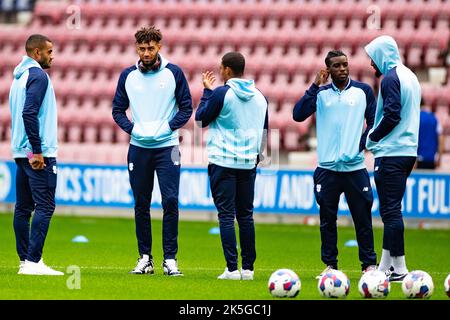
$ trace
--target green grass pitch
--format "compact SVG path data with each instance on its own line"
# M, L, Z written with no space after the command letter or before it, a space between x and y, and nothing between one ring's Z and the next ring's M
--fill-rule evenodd
M44 251L44 260L46 264L66 273L63 277L33 276L17 275L19 261L16 254L11 214L0 214L0 299L112 299L214 300L260 300L273 299L267 290L267 281L272 272L280 268L290 268L299 275L302 285L299 295L293 299L306 300L324 299L318 293L316 276L324 267L320 259L320 238L318 226L271 224L256 224L257 256L254 281L222 281L216 279L225 267L219 235L208 234L209 229L219 224L212 222L179 221L179 267L185 276L174 278L164 276L162 271L161 220L153 220L153 252L156 270L154 275L132 275L128 274L137 261L137 246L134 231L134 220L125 218L106 218L53 216ZM429 230L407 229L405 233L407 266L410 270L419 269L429 272L434 281L435 288L432 300L448 299L444 291L444 280L450 271L450 230ZM350 227L338 227L339 267L349 276L351 283L348 299L362 299L356 287L361 274L356 247L344 247L346 240L355 239L354 229ZM80 267L80 289L69 289L67 284L73 274L67 274L67 267L72 265ZM404 299L400 283L392 283L388 300ZM381 252L382 229L374 228L377 255ZM84 235L89 239L89 243L74 243L70 240L77 235Z

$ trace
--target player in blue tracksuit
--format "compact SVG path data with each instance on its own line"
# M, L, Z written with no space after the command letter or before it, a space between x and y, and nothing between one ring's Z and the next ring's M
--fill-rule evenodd
M377 102L374 126L370 132L366 143L367 149L373 153L375 159L374 170L374 176L380 203L380 214L384 224L383 247L379 269L390 274L390 281L401 281L406 275L408 271L406 265L404 247L404 227L401 209L401 203L406 187L406 181L414 165L417 155L420 112L421 89L418 79L412 71L402 64L398 47L394 39L389 36L379 36L364 48L372 61L371 63L376 72L377 77L383 76Z
M428 106L424 104L423 98L421 101L420 122L419 128L418 151L416 166L417 169L435 169L440 166L443 146L444 142L443 143L442 127L436 116Z
M178 129L185 125L192 114L192 101L188 83L182 70L177 66L167 61L160 53L162 33L153 26L148 28L141 28L135 35L137 52L140 60L135 65L125 69L120 75L114 99L112 112L115 122L126 132L131 136L130 145L128 153L128 166L130 181L135 203L135 218L139 255L137 266L130 273L139 274L154 273L154 267L152 253L152 239L150 213L150 207L155 171L157 175L162 198L163 216L163 230L162 234L164 258L163 265L164 274L172 276L182 275L178 268L176 257L178 249L178 202L180 171L180 161ZM127 107L131 108L132 121L129 120L126 114Z
M373 201L373 196L368 173L365 167L363 151L368 131L373 125L375 106L375 99L372 89L366 84L350 79L347 56L343 52L336 50L329 52L325 60L327 69L319 71L314 82L295 106L293 112L294 121L304 121L316 111L318 166L314 172L315 196L320 208L321 254L322 260L327 267L324 271L338 268L337 229L337 214L340 195L344 192L355 226L359 250L359 256L363 272L376 267L376 254L374 250L371 209ZM326 81L330 74L333 83L322 86ZM368 127L364 130L364 119Z
M43 35L35 34L27 39L25 47L27 53L14 71L14 78L10 91L9 100L12 119L11 138L12 153L17 166L16 179L16 203L14 213L14 228L16 239L16 246L20 261L19 274L46 275L62 275L63 273L52 269L43 263L42 254L45 240L48 232L50 221L55 209L55 194L57 178L57 108L55 95L52 84L48 75L43 69L50 69L53 58L53 46L52 41ZM30 229L30 220L33 210L34 213Z
M195 119L201 127L209 126L207 142L207 148L209 164L208 169L211 191L218 214L222 246L227 266L224 272L217 279L238 280L253 280L254 272L254 264L256 257L254 224L253 217L253 206L256 169L264 145L268 127L268 102L261 92L255 88L254 81L243 79L245 64L245 58L239 52L229 52L222 57L220 68L221 77L225 84L212 90L215 78L212 72L204 72L203 77L204 92L199 106L196 112ZM238 223L242 261L241 271L238 270L238 256L234 223L235 217Z

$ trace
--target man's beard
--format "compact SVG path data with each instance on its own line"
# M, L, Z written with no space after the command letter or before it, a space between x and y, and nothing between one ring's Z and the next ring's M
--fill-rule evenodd
M145 73L151 71L158 71L161 65L161 60L158 54L157 56L153 62L144 64L145 63L141 60L139 60L138 66L141 72Z
M45 61L40 61L38 62L42 69L48 69L50 68L50 64L49 62L44 60Z

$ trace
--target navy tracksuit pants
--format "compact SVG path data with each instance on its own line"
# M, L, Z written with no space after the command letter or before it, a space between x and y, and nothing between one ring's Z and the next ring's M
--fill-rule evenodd
M27 158L16 158L15 161L17 166L16 175L16 201L13 222L16 240L16 246L17 252L21 261L27 260L33 262L38 262L41 258L46 237L49 229L50 221L55 209L55 195L57 180L56 158L44 158L46 166L43 170L34 170L29 163ZM34 210L34 213L30 229L30 223L31 215Z
M350 172L338 172L325 169L319 167L314 171L315 198L320 207L321 256L322 260L326 265L330 265L336 268L338 263L337 232L337 216L339 199L341 194L344 193L351 213L355 228L359 252L359 258L363 269L370 265L376 265L376 254L374 250L374 246L371 209L373 201L373 195L369 177L367 170L363 169Z
M253 270L256 258L255 239L255 233L253 215L253 209L254 191L256 175L256 167L249 170L228 168L209 163L208 168L209 181L214 203L218 211L219 224L222 246L227 265L229 271L237 270L238 266L238 255L234 221L237 220L239 228L239 233L242 261L242 269L247 270Z
M154 174L156 172L161 193L163 212L163 228L162 232L164 259L175 259L178 249L178 222L179 218L178 203L180 172L180 154L178 146L174 146L148 149L130 145L128 153L128 168L130 183L133 193L135 204L135 223L139 254L141 255L146 254L152 257L152 236L150 212L151 199L154 183Z
M404 249L404 226L401 208L401 202L405 192L407 179L413 169L416 157L381 157L375 159L374 168L374 176L380 204L380 215L384 224L383 243L383 249L390 251L391 256L402 256L405 254Z

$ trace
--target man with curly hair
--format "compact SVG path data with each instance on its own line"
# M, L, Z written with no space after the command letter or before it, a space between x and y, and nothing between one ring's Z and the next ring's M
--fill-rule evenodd
M178 276L182 275L178 268L176 257L178 249L178 199L180 175L180 158L178 129L187 123L192 113L192 99L186 78L180 67L167 61L160 53L162 36L161 31L155 27L151 26L138 30L135 35L135 41L136 49L139 59L136 64L123 70L119 78L113 104L112 116L119 127L131 136L128 154L128 168L130 181L135 203L135 220L139 254L137 265L130 273L135 274L154 274L154 266L152 252L152 240L150 210L150 205L154 182L154 174L157 174L162 199L163 215L163 227L162 234L164 259L162 264L165 275ZM128 119L126 111L130 106L132 119Z

